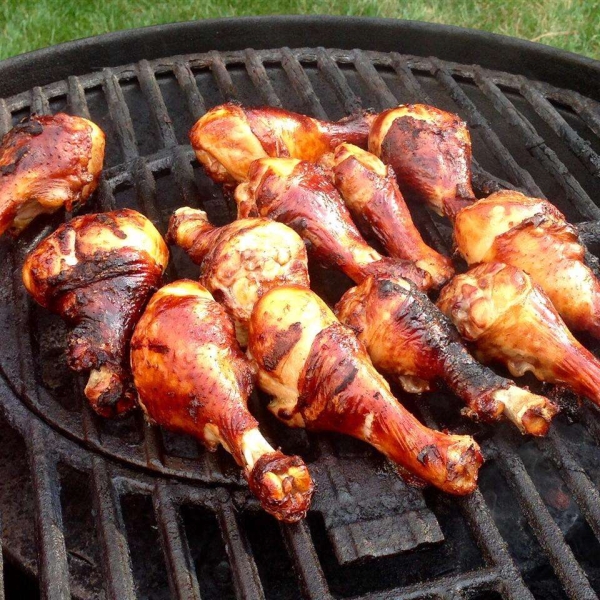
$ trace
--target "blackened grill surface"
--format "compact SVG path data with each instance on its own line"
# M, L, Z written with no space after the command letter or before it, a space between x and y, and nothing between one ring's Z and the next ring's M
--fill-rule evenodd
M430 425L476 434L488 461L482 472L480 490L463 500L408 487L378 455L353 440L284 429L264 410L264 398L254 397L252 407L275 444L306 457L319 485L312 512L305 523L284 527L260 512L226 453L207 454L191 440L144 424L139 415L120 422L101 422L81 399L84 381L68 371L63 357L65 326L29 301L19 278L24 254L65 217L59 215L35 223L16 243L0 242L0 309L4 347L0 359L0 407L5 420L0 422L0 518L4 553L38 576L44 598L133 598L407 598L596 598L600 588L600 414L591 407L573 408L558 418L548 439L534 441L517 435L509 426L481 427L459 417L460 403L443 391L415 401L411 408ZM435 59L369 51L283 48L180 56L136 63L75 77L0 100L0 128L5 131L29 113L69 112L93 118L108 134L107 167L97 193L84 212L129 206L142 211L164 232L170 213L180 205L202 206L218 225L234 219L234 207L199 169L187 140L187 130L207 109L226 100L281 106L322 118L338 119L362 106L379 110L403 102L426 102L459 113L472 128L476 189L482 195L506 186L551 199L579 228L592 256L600 247L599 171L600 111L599 104L577 93L511 75ZM414 218L427 240L443 252L451 252L449 227L422 208L412 204ZM333 304L350 283L341 275L313 268L311 275L316 291ZM198 270L176 249L168 278L195 277Z

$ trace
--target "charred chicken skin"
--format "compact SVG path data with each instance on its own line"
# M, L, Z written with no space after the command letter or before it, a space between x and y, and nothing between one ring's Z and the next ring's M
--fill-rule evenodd
M287 284L310 287L306 251L303 240L291 229L283 224L264 218L253 218L241 219L221 227L211 225L204 211L185 207L177 210L171 218L167 238L183 248L193 261L201 267L200 281L225 308L234 321L239 342L245 347L247 340L247 328L251 313L258 299L271 288Z
M62 225L53 233L42 241L26 258L22 273L24 286L39 304L60 315L73 327L68 338L67 362L74 371L91 371L84 393L95 411L102 416L109 417L127 412L135 405L135 394L129 371L129 339L149 297L159 284L168 260L168 250L162 238L150 221L136 211L125 209L112 212L78 217Z
M272 289L260 299L251 316L249 334L249 354L258 364L258 383L263 390L274 397L268 408L280 419L291 426L323 431L333 431L350 435L369 443L411 475L452 494L468 494L475 489L482 458L477 443L469 436L445 434L425 427L394 398L385 379L375 370L362 344L350 330L338 322L328 307L310 289L288 286Z
M0 149L0 235L6 231L17 236L37 215L55 212L64 205L69 210L76 204L85 202L97 186L104 159L105 136L98 126L83 118L60 113L52 116L33 116L17 125L2 138Z
M417 266L430 274L435 286L440 287L453 276L454 270L450 259L440 254L426 244L414 224L407 206L399 189L392 169L384 164L374 155L351 144L343 143L335 150L333 169L336 187L341 194L355 221L367 223L377 236L390 256L413 261Z
M536 285L531 277L518 268L500 263L481 264L467 273L459 275L443 289L439 301L439 306L453 321L464 338L474 343L482 360L504 363L516 377L530 371L540 380L567 386L600 406L600 362L573 337L550 300L540 286Z
M464 209L457 214L454 226L454 234L457 247L468 263L474 265L484 262L502 262L522 269L542 288L569 327L575 330L587 330L596 337L600 337L600 283L584 262L584 248L579 242L575 228L568 224L561 212L546 200L527 197L516 191L502 191L493 194Z
M372 115L365 112L351 116L336 122L322 121L274 107L246 108L236 104L228 103L214 108L199 119L190 131L190 140L199 161L204 167L208 175L216 182L232 186L247 179L250 165L254 160L267 157L287 157L317 162L325 153L331 152L338 144L345 141L366 147Z
M249 181L238 186L235 193L239 217L257 215L279 221L294 229L305 241L310 255L319 262L338 268L358 284L370 274L393 274L406 277L424 290L432 286L431 276L410 262L382 256L366 242L357 229L339 193L333 185L331 172L319 165L294 159L269 158L256 161L250 166Z
M424 104L407 104L379 113L373 122L369 136L369 151L393 168L401 190L426 203L439 214L451 217L463 207L477 200L471 186L471 144L470 135L466 125L457 115Z
M377 369L398 381L406 391L418 393L429 389L429 382L443 381L451 391L464 400L467 406L464 412L474 418L486 421L494 421L504 416L513 422L522 432L544 436L557 409L549 400L518 387L511 381L499 376L473 359L461 342L458 334L447 318L420 292L407 280L369 277L360 285L347 291L336 307L336 313L341 322L353 329L366 348Z
M174 431L195 436L210 450L215 450L221 444L242 468L251 490L257 496L265 510L282 521L294 522L303 518L308 510L314 486L304 462L298 456L287 456L271 447L260 431L257 422L247 409L247 401L253 386L253 369L237 344L233 325L223 307L214 300L206 288L194 281L182 280L165 286L154 295L135 329L131 344L131 364L140 404L150 420Z

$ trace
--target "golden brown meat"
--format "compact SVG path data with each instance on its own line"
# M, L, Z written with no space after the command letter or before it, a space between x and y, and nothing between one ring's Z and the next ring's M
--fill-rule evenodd
M454 226L454 232L457 248L470 266L485 262L502 262L519 268L528 273L545 292L569 327L575 330L586 330L600 338L600 284L592 272L584 263L584 249L579 242L575 229L566 222L564 215L546 200L527 197L516 191L501 191L493 194L464 209L457 214Z
M234 321L238 340L244 347L247 343L247 328L251 313L258 299L271 288L287 284L293 284L310 287L306 250L302 239L291 229L283 224L263 218L253 218L241 219L221 227L211 225L204 211L186 207L177 210L171 218L167 238L184 249L193 261L201 266L200 281L225 308Z
M298 456L287 456L271 447L258 428L258 424L247 408L247 401L253 386L253 369L236 342L233 326L225 311L199 283L187 280L181 280L165 286L154 295L136 327L131 344L131 366L141 405L150 420L174 431L194 436L213 452L221 444L240 465L252 491L258 498L266 511L283 521L294 522L303 518L308 510L314 486L304 462Z
M394 169L401 190L425 202L439 214L452 217L462 207L476 200L471 185L471 144L470 135L466 125L457 115L424 104L408 104L384 111L377 116L372 125L369 137L369 150Z
M261 298L255 308L250 321L249 354L258 364L258 381L261 389L275 397L268 407L279 419L291 426L347 434L369 443L412 475L453 494L467 494L475 489L482 458L477 443L470 436L448 435L425 427L393 397L385 380L374 368L363 346L348 328L339 323L327 306L311 291L305 288L289 286L273 289Z
M53 213L64 205L70 210L75 203L84 203L97 186L104 159L105 136L98 126L83 118L60 113L52 116L33 116L17 125L3 137L0 148L0 235L7 231L16 236L37 216L44 213Z
M126 412L134 406L135 397L128 366L129 339L149 297L159 284L168 260L168 249L159 233L148 219L134 210L125 209L112 212L80 216L62 225L53 233L42 241L26 258L22 274L25 287L38 303L63 317L73 328L69 336L67 355L68 364L75 371L91 371L85 393L95 411L106 417Z
M365 112L348 117L337 122L322 121L274 107L246 108L236 104L228 103L212 109L199 119L190 131L190 140L199 161L213 180L230 186L247 179L250 164L255 160L265 157L286 157L317 162L324 153L332 151L339 143L346 141L359 145L366 146L372 115Z
M292 228L304 239L310 256L324 264L334 266L358 283L370 274L383 273L405 276L423 289L431 287L431 276L410 262L382 256L365 241L356 228L342 199L332 183L332 173L317 164L293 159L268 158L255 161L249 170L249 181L238 186L235 193L239 217L258 215L282 222Z
M457 277L443 289L439 301L439 306L453 321L465 339L474 342L479 355L487 361L495 361L505 364L515 376L520 376L530 370L539 380L566 385L600 406L600 362L573 337L544 292L527 274L517 268L499 263L488 263L479 266Z
M366 222L377 236L390 256L413 261L417 266L430 274L436 287L440 287L454 275L454 269L449 258L440 254L426 244L414 224L407 206L398 187L394 174L390 167L385 165L374 155L351 144L344 143L337 147L334 155L333 170L336 186L357 223Z
M544 436L557 409L549 400L518 387L511 381L499 376L479 363L468 353L448 319L420 292L406 280L368 277L361 285L347 291L336 307L336 313L341 322L352 328L366 347L375 366L382 372L396 379L409 392L421 392L429 389L429 382L442 381L468 405L465 411L469 416L486 421L495 421L503 416L511 420L522 432Z

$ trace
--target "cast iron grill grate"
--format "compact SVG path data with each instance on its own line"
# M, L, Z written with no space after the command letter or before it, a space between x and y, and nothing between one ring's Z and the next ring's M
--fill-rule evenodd
M47 598L253 598L444 598L596 598L600 587L600 421L596 410L585 406L561 417L548 438L536 441L522 439L506 426L486 428L458 418L459 403L441 392L414 408L429 424L478 434L488 462L482 474L481 490L466 499L447 498L430 490L423 494L404 485L380 458L360 444L332 436L311 436L279 427L255 397L254 407L273 441L308 458L320 488L309 523L280 527L262 519L231 461L223 453L207 454L192 442L144 424L139 416L117 423L101 422L81 399L82 382L67 371L62 358L64 327L30 301L20 282L20 266L27 250L59 223L59 216L34 225L16 244L0 244L3 268L0 278L4 346L1 359L0 406L15 431L3 425L11 450L1 462L7 484L0 491L6 553L38 572L43 596ZM131 206L147 214L163 232L173 208L184 205L202 206L216 224L234 219L234 208L200 170L186 139L189 126L208 109L227 100L278 106L333 120L366 106L378 110L404 102L427 102L461 114L473 133L476 188L481 195L503 187L515 187L533 195L550 198L579 228L593 258L600 242L600 209L593 201L600 191L600 109L597 103L576 93L512 75L433 59L366 51L284 48L189 55L136 63L54 83L0 101L0 128L5 131L26 114L65 111L93 118L108 134L107 165L94 202L85 211ZM429 242L449 252L450 231L444 223L414 205L414 218ZM328 301L336 300L348 281L318 268L311 273L316 288ZM198 271L177 251L168 278L195 277ZM28 456L29 468L12 464L20 450ZM35 512L35 524L25 522Z

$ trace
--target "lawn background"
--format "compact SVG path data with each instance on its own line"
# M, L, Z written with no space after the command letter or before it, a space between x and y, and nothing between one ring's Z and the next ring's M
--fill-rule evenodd
M600 0L482 0L326 0L240 0L236 2L220 2L213 0L171 0L167 2L148 0L0 0L0 59L61 42L117 30L163 23L216 17L273 14L331 14L410 19L457 25L510 35L555 46L600 59Z

